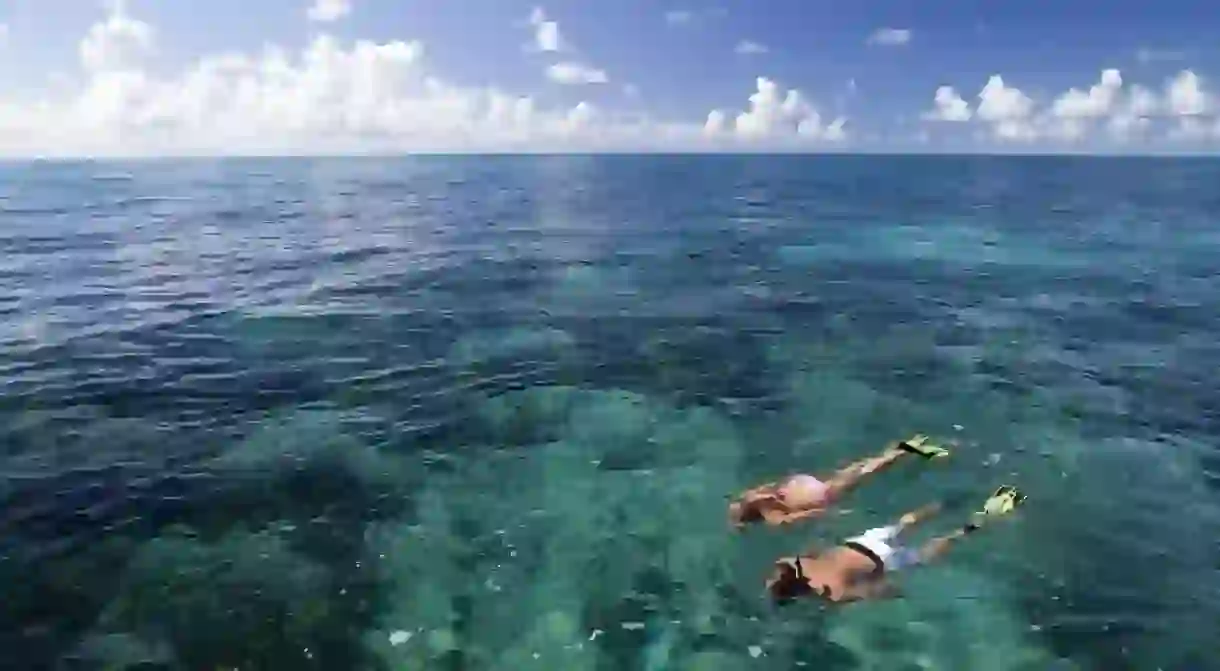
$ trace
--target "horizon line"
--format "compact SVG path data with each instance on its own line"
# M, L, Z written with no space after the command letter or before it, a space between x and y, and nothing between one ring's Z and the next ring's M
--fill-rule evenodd
M807 157L971 158L1090 158L1161 159L1165 158L1220 159L1220 151L1194 151L1129 152L1111 151L994 151L990 150L928 151L884 149L826 150L797 150L769 149L746 151L685 150L436 150L333 153L329 152L275 153L193 153L74 155L69 154L57 156L21 155L0 156L0 165L39 163L83 163L221 160L258 160L281 159L303 160L370 159L398 159L428 157L596 157L633 156L684 157Z

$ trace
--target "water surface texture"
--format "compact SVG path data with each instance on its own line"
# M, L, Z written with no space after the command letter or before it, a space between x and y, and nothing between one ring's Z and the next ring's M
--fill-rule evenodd
M1220 162L1200 159L564 156L4 164L0 178L0 664L12 669L543 669L1094 670L1212 670L1220 621L1220 457L1220 279ZM1027 490L1023 513L968 540L941 563L899 576L903 599L829 610L812 603L775 609L761 592L772 559L810 545L825 546L931 500L956 501L931 530L946 530L1005 482ZM734 491L795 469L822 473L917 431L955 443L954 458L931 465L910 461L878 476L826 519L777 530L728 531L724 505Z

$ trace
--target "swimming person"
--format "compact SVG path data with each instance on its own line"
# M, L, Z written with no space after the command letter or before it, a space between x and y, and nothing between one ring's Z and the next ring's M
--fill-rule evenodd
M929 444L926 436L917 435L907 440L894 443L879 455L860 460L838 470L824 479L808 474L794 474L780 481L765 484L745 491L729 504L729 520L735 527L740 528L747 524L760 521L772 525L784 524L825 512L828 507L870 475L879 472L905 455L912 454L930 459L947 456L949 452L943 448Z
M998 489L986 503L981 511L973 514L969 522L951 533L934 538L916 548L911 548L902 543L900 537L904 531L940 511L941 505L933 504L905 514L893 524L869 530L844 542L839 546L822 553L812 549L797 556L780 559L766 585L769 594L779 604L786 604L799 597L811 595L836 603L898 596L898 590L886 579L891 573L929 562L943 555L956 541L978 530L985 522L1009 514L1026 498L1013 487L1005 486Z

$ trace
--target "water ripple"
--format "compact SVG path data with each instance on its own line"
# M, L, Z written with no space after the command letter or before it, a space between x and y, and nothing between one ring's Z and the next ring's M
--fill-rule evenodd
M0 479L0 570L35 577L0 619L4 631L47 631L61 649L75 645L105 610L104 590L66 593L61 579L81 556L125 568L135 545L184 525L214 541L241 524L259 555L278 556L269 521L291 518L293 551L350 569L369 522L403 505L421 526L452 518L453 547L502 538L479 520L537 507L556 533L528 541L556 553L558 566L593 567L603 553L566 540L569 533L596 547L616 527L600 518L578 519L566 487L613 515L644 521L613 541L626 567L641 556L678 574L688 555L722 557L754 551L725 545L684 508L690 535L674 546L650 529L690 487L716 487L714 506L742 481L812 461L844 459L916 424L964 428L978 447L930 487L965 487L1011 475L1029 483L1041 506L1006 552L966 554L958 571L996 577L977 595L965 586L942 591L987 604L1005 584L1043 638L1063 654L1119 669L1113 649L1140 649L1147 661L1193 608L1220 613L1214 561L1195 541L1218 526L1214 445L1220 437L1220 390L1210 372L1220 367L1220 240L1213 221L1218 164L975 158L743 157L536 157L29 164L0 166ZM478 494L504 499L476 516L448 488L483 468L498 476ZM0 645L33 668L50 663L32 635L0 633ZM605 595L587 596L593 620L633 608ZM739 434L750 437L742 465L723 466ZM39 604L58 599L83 611L47 616ZM681 464L687 479L666 481L665 458ZM673 606L676 621L717 605ZM645 505L614 492L621 475ZM455 565L511 570L462 555ZM526 488L519 477L531 468L548 475ZM734 638L753 625L733 611ZM1191 659L1184 635L1170 659ZM688 573L684 594L711 578ZM884 496L905 497L897 475ZM608 464L582 470L602 448ZM679 453L688 432L701 448ZM550 575L536 566L522 586ZM663 547L637 550L634 535ZM875 492L877 507L900 504Z

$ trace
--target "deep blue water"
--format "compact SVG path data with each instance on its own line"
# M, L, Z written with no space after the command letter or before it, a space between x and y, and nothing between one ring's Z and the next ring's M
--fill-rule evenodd
M1211 669L1220 617L1220 383L1220 160L1019 157L557 156L3 164L0 174L0 664L6 668L479 669ZM813 542L824 545L932 499L979 501L1005 481L1022 486L1031 499L1018 517L965 543L941 563L901 576L904 599L837 610L769 607L760 590L771 560ZM787 529L728 533L723 505L736 490L795 469L823 472L916 431L956 443L948 464L899 466L854 494L841 515Z

